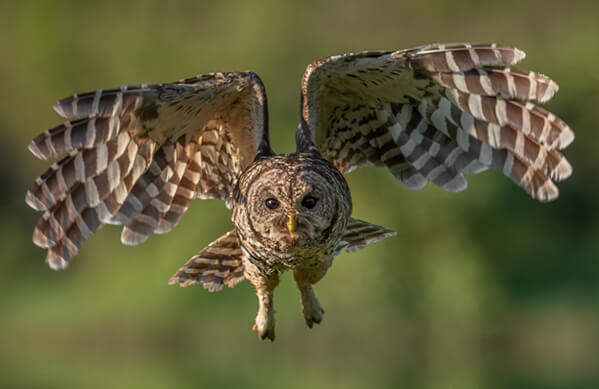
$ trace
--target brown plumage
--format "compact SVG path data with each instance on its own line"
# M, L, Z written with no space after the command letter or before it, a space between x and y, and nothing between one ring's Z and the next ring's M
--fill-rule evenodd
M462 191L468 186L465 175L491 169L500 171L536 199L547 202L559 196L555 183L567 178L573 170L560 151L574 139L571 129L559 118L535 104L547 102L558 90L557 84L544 75L510 67L525 57L522 50L494 44L435 44L402 51L351 53L322 59L309 64L302 78L300 124L296 133L297 153L276 156L269 144L266 93L258 76L251 72L205 74L166 84L125 86L75 95L58 102L53 108L68 121L35 137L28 149L39 159L62 158L37 179L26 195L26 203L43 214L34 230L33 243L47 250L46 262L54 269L65 268L87 238L104 224L123 224L121 239L124 244L139 244L155 233L167 233L177 224L194 198L217 198L227 201L235 227L195 255L172 276L169 283L184 286L200 283L212 292L246 279L254 285L260 306L253 326L261 338L274 340L274 292L280 272L293 269L307 326L321 322L323 311L312 288L326 273L340 250L353 251L395 234L391 231L351 217L352 200L343 174L365 165L384 166L408 187L417 190L430 181L447 191Z

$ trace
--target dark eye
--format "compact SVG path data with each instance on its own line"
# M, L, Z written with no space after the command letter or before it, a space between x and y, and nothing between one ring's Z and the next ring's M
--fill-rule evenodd
M269 198L265 200L265 203L266 207L272 210L278 208L279 204L278 200L274 198Z
M313 208L316 204L318 200L318 199L312 196L307 196L303 198L301 203L304 207L309 209Z

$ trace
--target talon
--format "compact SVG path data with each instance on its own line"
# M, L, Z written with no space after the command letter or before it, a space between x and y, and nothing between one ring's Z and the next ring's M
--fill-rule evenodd
M275 338L274 330L275 329L267 331L265 334L262 335L262 340L269 339L269 341L273 342Z
M322 313L323 313L325 312L321 311L321 316L319 317L312 317L312 321L317 324L320 324L322 321Z
M331 263L331 260L321 262L318 269L306 268L294 268L294 276L298 288L300 292L300 299L303 313L306 324L309 328L313 328L314 323L319 324L322 322L324 311L314 293L313 284L323 277Z
M321 324L324 311L315 297L312 299L308 299L302 301L303 308L303 312L306 323L309 328L313 327L314 323Z
M259 339L263 340L268 339L272 342L275 338L275 333L274 328L264 328L260 329L257 324L258 323L254 323L252 327L253 331L257 332Z
M261 320L257 317L251 329L256 332L261 340L269 339L270 341L274 341L275 337L275 333L274 318L271 318L271 320Z
M309 328L313 328L314 323L319 324L322 322L322 313L320 313L320 316L315 316L313 315L309 316L305 315L305 319L306 323Z

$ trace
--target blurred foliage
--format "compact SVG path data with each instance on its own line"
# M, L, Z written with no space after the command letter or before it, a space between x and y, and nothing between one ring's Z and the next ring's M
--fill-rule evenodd
M0 388L116 388L225 387L350 388L375 387L444 388L599 388L599 181L595 178L599 143L596 127L599 102L599 3L592 1L382 1L234 1L200 2L131 1L125 2L9 1L0 2L0 118L2 163L0 167L0 236L3 254L0 263ZM548 107L572 126L578 139L565 152L574 167L574 175L560 185L561 197L551 204L537 204L505 178L491 172L471 177L468 191L449 195L430 184L423 191L410 191L382 170L364 168L347 177L354 196L355 216L397 230L399 235L354 254L342 254L316 290L326 310L324 323L311 330L305 327L292 277L286 273L276 294L277 340L272 344L259 342L250 330L257 303L248 282L213 295L198 287L183 289L165 286L169 276L190 256L231 227L227 209L218 201L197 201L173 233L154 237L139 247L121 246L117 227L108 227L90 238L67 272L52 272L43 263L44 253L29 241L38 215L22 202L28 185L46 166L28 153L25 146L34 135L60 121L50 108L60 96L124 83L163 82L205 72L252 69L262 76L269 93L273 147L282 153L293 150L293 133L298 120L299 80L305 66L314 59L333 54L366 49L400 49L438 41L495 41L516 46L529 53L522 66L551 75L563 88Z

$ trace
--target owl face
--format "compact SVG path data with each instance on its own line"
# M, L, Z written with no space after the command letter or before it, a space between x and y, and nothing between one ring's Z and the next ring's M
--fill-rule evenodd
M335 239L343 230L351 213L351 201L345 181L335 168L322 159L294 154L274 157L257 162L241 176L234 202L233 218L239 230L247 234L246 240L254 242L261 246L258 250L271 249L278 253L292 253L296 251L320 246L331 239Z

